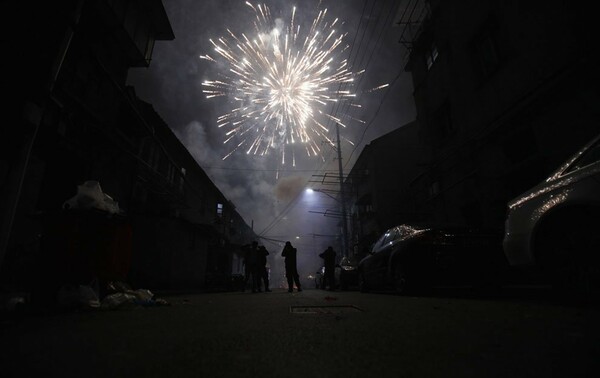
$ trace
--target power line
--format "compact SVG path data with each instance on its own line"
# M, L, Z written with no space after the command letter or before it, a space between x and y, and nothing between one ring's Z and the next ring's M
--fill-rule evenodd
M348 165L355 151L359 147L363 140L366 132L373 123L379 113L384 102L391 90L393 86L398 79L404 71L404 61L407 56L405 55L401 63L401 69L393 80L390 84L381 100L377 110L371 120L364 129L360 139L356 144L346 162L344 168ZM419 3L419 0L417 0L413 5L412 9L408 15L408 10L410 6L410 2L408 3L406 8L400 18L399 23L402 23L406 16L408 16L408 20L410 21ZM425 6L417 17L420 19L423 17L423 12L428 12ZM404 28L402 32L402 36L406 32ZM389 13L388 16L389 19Z
M390 1L391 7L387 13L387 16L381 28L373 49L371 54L364 54L359 66L367 72L368 69L376 53L381 49L383 39L384 31L386 35L389 30L389 28L385 26L389 24L393 13L392 10L398 7L398 2ZM344 104L345 107L342 114L349 112L354 113L357 109L350 109L350 104ZM357 82L356 86L357 90L363 82L365 75L362 75ZM368 59L364 67L363 64L364 60L368 55ZM375 29L377 29L377 25L380 23L377 23ZM349 115L350 119L353 115ZM385 6L382 6L382 11ZM361 96L362 94L357 95Z
M387 89L384 95L381 100L377 109L371 120L364 129L360 139L356 144L353 149L349 157L347 158L346 165L348 164L352 156L358 147L362 142L366 133L366 132L373 123L377 117L380 111L383 104L398 78L401 76L405 69L401 68L399 72L393 80L389 87Z

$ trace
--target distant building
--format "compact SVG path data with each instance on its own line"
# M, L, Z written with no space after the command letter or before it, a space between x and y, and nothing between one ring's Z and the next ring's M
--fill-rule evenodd
M139 148L137 178L133 191L131 209L134 219L134 242L135 250L132 279L162 287L174 286L189 287L204 286L206 280L215 285L233 272L239 273L242 258L240 247L256 239L256 235L237 212L234 206L220 191L150 104L137 99L131 88L131 95L144 119L152 127L153 133L142 138ZM167 269L158 261L169 261L173 269ZM136 267L135 262L141 264L143 268Z
M155 40L173 40L174 35L161 1L75 0L34 4L14 2L3 6L3 27L10 28L6 65L8 99L4 104L11 127L3 127L0 136L0 211L0 261L3 285L21 286L27 289L72 281L81 283L94 275L103 280L129 279L137 287L201 287L229 275L239 246L253 239L252 231L150 105L137 99L133 90L125 86L129 68L149 66ZM88 180L98 181L103 192L113 198L124 212L112 215L93 211L81 212L63 209L64 202L75 195L78 187Z
M409 186L419 173L422 148L419 144L417 122L411 122L370 142L364 148L346 179L346 186L348 190L347 198L351 229L351 243L355 253L359 253L365 248L369 247L382 232L391 227L401 223L425 218L427 214L419 213L424 209L416 209L414 195Z

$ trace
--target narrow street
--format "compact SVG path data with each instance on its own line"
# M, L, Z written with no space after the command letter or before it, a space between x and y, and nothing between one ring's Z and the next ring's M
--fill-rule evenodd
M163 307L138 307L106 311L96 310L6 319L1 323L2 363L3 377L43 376L48 377L226 377L232 376L267 377L577 377L595 376L600 360L600 310L597 306L585 307L556 302L543 294L515 289L493 298L472 297L442 290L427 297L403 297L385 293L333 292L309 289L291 294L281 288L270 293L239 292L162 295L171 305Z

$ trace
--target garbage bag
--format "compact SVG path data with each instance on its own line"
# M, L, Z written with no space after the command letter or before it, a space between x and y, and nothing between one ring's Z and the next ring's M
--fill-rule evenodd
M106 290L111 293L118 292L126 292L132 290L132 288L127 283L120 281L109 281L106 285Z
M102 300L101 307L103 309L115 309L127 304L134 304L136 300L135 296L131 294L119 292L120 293L116 293L108 295Z
M64 203L62 207L69 209L88 209L101 207L104 200L104 195L98 181L85 181L82 185L78 185L76 195Z
M112 214L116 214L121 212L117 201L102 191L99 181L89 180L78 186L76 195L63 203L63 208L68 209L79 209L88 210L92 208L98 209Z
M154 296L154 295L150 290L144 289L138 289L136 290L129 290L125 293L130 294L135 296L137 300L142 301L150 301Z
M170 303L164 299L162 298L158 298L155 300L155 304L158 306L170 306Z

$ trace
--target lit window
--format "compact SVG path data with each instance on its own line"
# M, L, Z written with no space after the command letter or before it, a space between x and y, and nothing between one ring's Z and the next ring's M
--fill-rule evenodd
M217 215L220 217L224 216L223 215L223 204L219 203L217 205Z
M427 57L426 55L427 63L427 69L429 70L433 65L437 59L439 55L439 53L435 44L432 44L430 48L427 52Z

